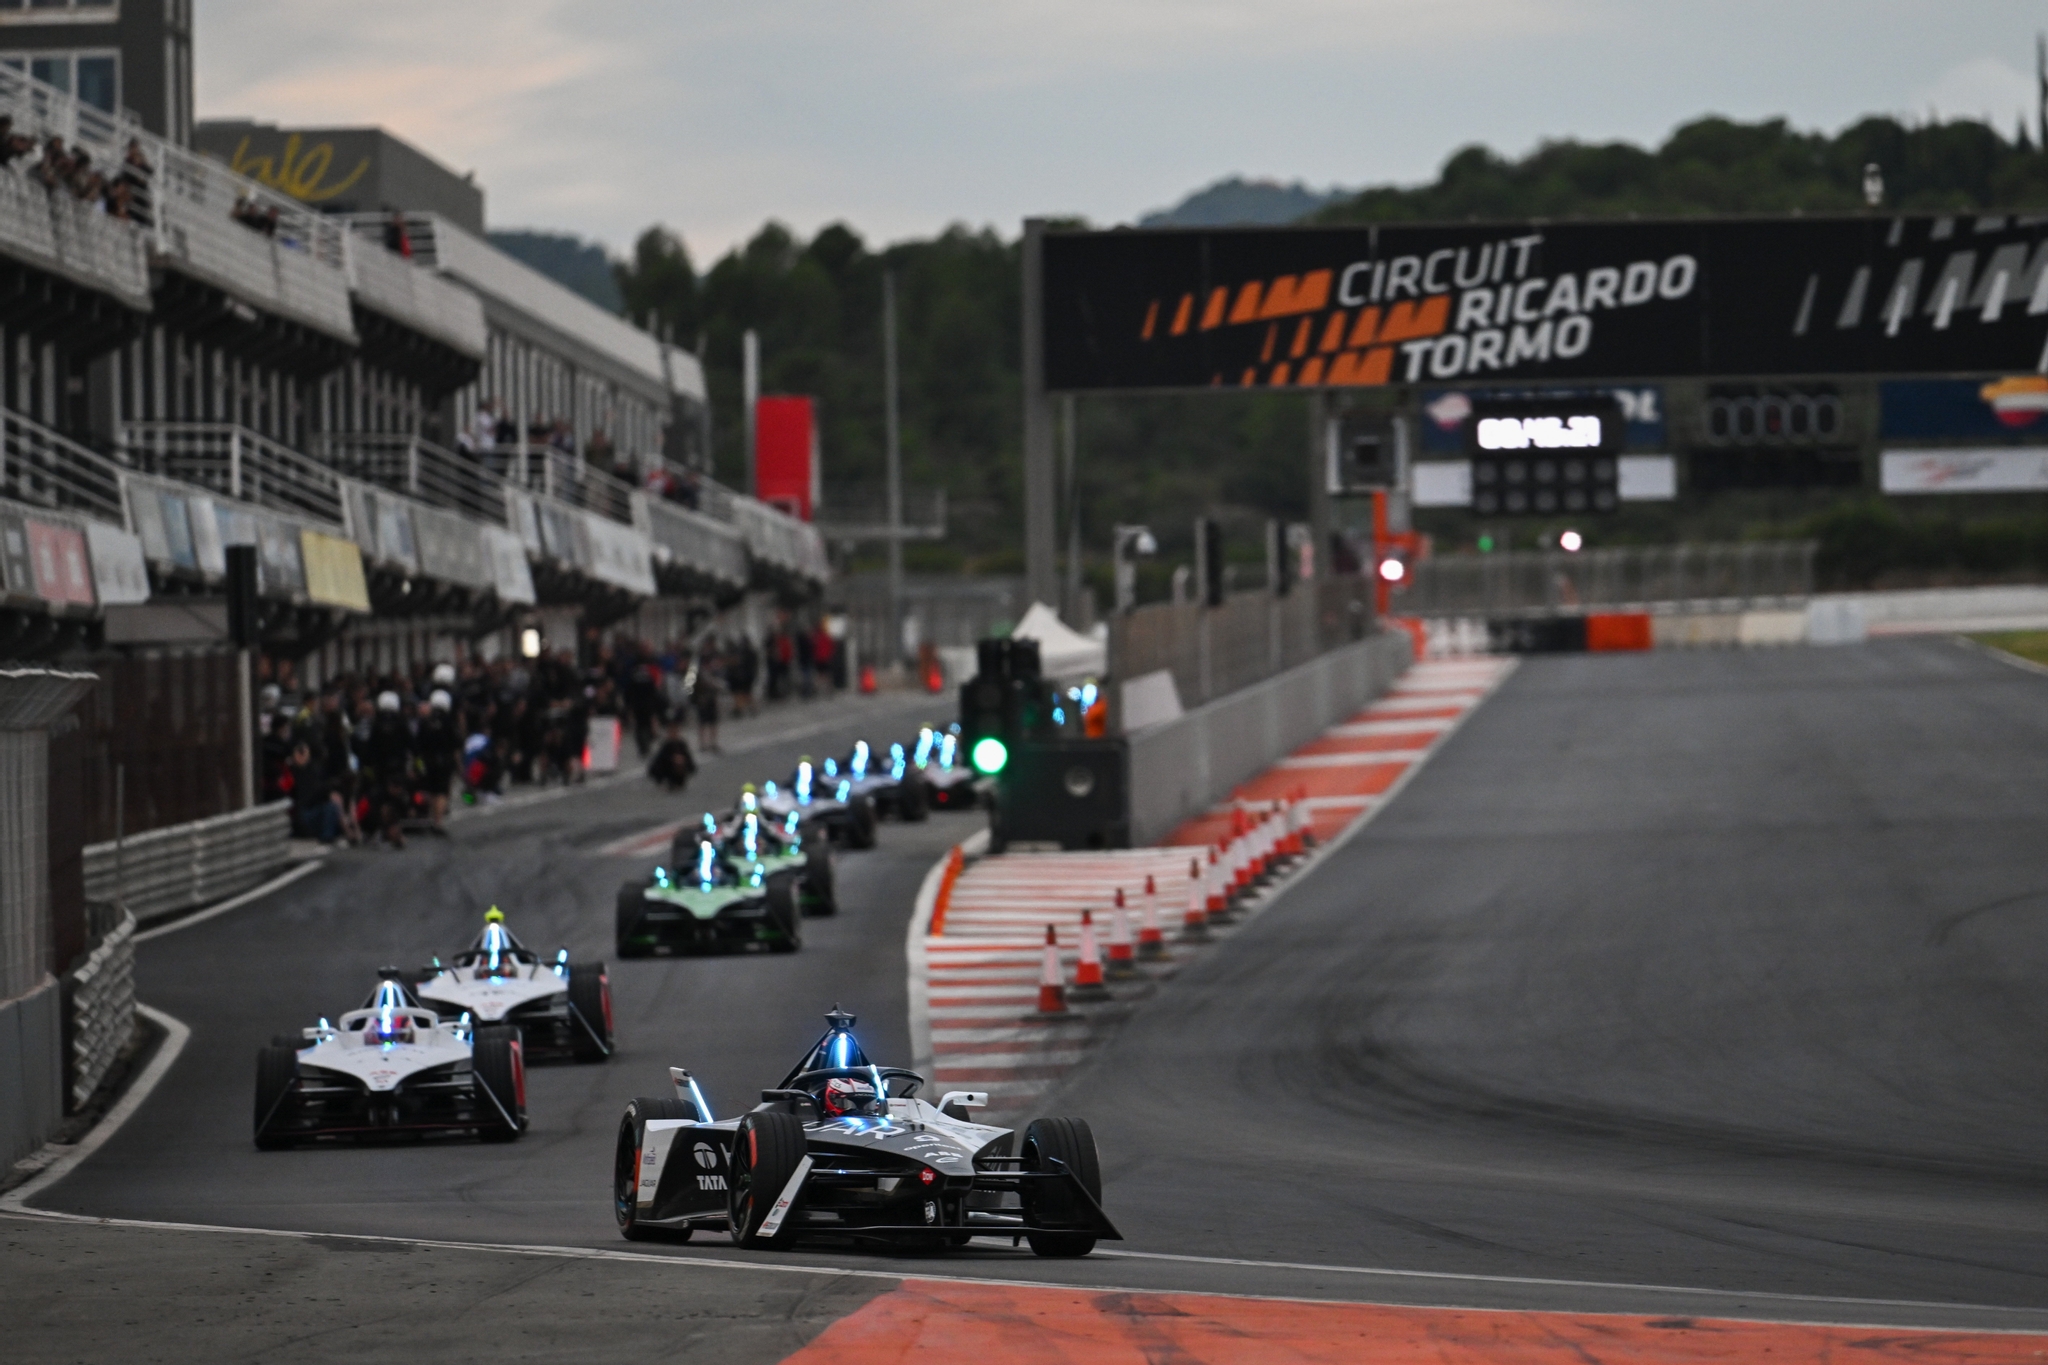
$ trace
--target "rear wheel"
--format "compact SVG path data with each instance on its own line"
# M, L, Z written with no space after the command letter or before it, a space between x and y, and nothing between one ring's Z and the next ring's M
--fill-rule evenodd
M289 1140L277 1134L277 1125L289 1104L289 1096L298 1081L296 1046L275 1043L260 1050L257 1062L254 1102L254 1139L258 1147L267 1150L289 1145Z
M744 1247L788 1246L794 1235L794 1208L772 1237L762 1237L760 1229L801 1162L805 1148L803 1124L796 1116L772 1111L747 1113L738 1125L730 1164L728 1204L729 1223L733 1242Z
M774 931L768 945L771 952L790 953L800 949L802 941L800 921L801 915L796 902L794 877L780 877L770 881L766 888L766 905L769 923Z
M914 771L907 771L899 784L898 795L898 808L901 819L907 823L921 822L927 818L930 807L929 792L921 775Z
M1041 1118L1033 1121L1026 1130L1022 1150L1023 1168L1028 1171L1069 1171L1099 1206L1101 1196L1100 1168L1091 1130L1083 1119ZM1074 1225L1087 1229L1092 1220L1090 1208L1062 1182L1050 1181L1024 1181L1024 1213L1027 1224ZM1098 1238L1093 1230L1028 1231L1025 1235L1034 1253L1042 1257L1080 1257L1091 1253Z
M480 1027L474 1035L472 1070L482 1116L477 1135L484 1141L514 1141L527 1127L525 1099L526 1083L521 1033L515 1026Z
M615 944L617 957L626 958L644 956L650 950L641 931L644 901L644 888L639 882L628 882L619 889L616 901Z
M610 1056L614 1046L613 1014L608 974L605 963L570 964L568 981L568 1001L571 1008L572 1056L579 1062L603 1061Z
M813 914L820 917L835 915L838 911L835 874L829 848L816 846L807 852L802 877L814 902Z
M870 849L876 845L877 819L872 801L863 795L849 803L850 818L848 832L848 845L856 849Z
M687 1225L677 1228L652 1228L639 1223L637 1195L646 1121L658 1119L693 1119L697 1117L693 1107L679 1100L641 1097L630 1102L623 1116L617 1139L614 1175L615 1216L622 1235L629 1240L646 1240L657 1236L678 1241L688 1240L691 1230Z

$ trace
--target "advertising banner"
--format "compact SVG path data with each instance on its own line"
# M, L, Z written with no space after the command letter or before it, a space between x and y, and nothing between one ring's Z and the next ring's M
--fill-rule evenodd
M1883 492L1897 494L2048 491L2048 448L2019 447L1968 450L1950 449L1882 452L1881 461L1881 485Z
M1049 390L1187 390L1223 386L1283 388L1825 374L2026 374L2041 370L2048 331L2048 218L1867 216L1861 217L1048 233L1044 240L1045 365Z
M301 529L300 536L307 596L314 602L366 613L370 608L360 550L354 542L310 529Z
M38 595L48 603L95 606L95 594L85 536L74 526L54 524L27 517L25 524L29 553Z
M803 521L811 520L820 485L818 440L813 399L801 396L762 396L756 403L755 497Z
M148 576L141 541L134 535L99 521L86 521L85 529L97 595L102 605L131 605L146 602L150 595Z
M1880 385L1881 434L1887 439L1941 441L1972 440L1982 442L2015 443L2048 439L2048 375L2019 375L1990 380L1893 380Z

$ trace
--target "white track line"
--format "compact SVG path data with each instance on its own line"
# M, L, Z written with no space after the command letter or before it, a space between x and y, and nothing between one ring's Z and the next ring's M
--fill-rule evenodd
M369 1234L224 1226L153 1220L107 1218L7 1207L0 1200L0 1212L38 1219L118 1228L235 1235L304 1241L336 1240L431 1250L666 1266L680 1270L712 1269L892 1281L914 1281L1122 1295L1185 1294L1238 1301L1357 1305L1364 1301L1184 1288L1114 1285L1058 1280L929 1273L921 1269L882 1269L849 1265L821 1265L557 1245L466 1242ZM1203 1257L1099 1250L1095 1255L1125 1259L1346 1274L1453 1284L1565 1288L1871 1308L1925 1309L1953 1313L2024 1313L2042 1310L1978 1304L1860 1298L1609 1282L1513 1277ZM1966 1330L1987 1335L2038 1335L2037 1329L1928 1327L1907 1323L1878 1324L1829 1320L1723 1318L1786 1325L1924 1331ZM1449 1302L1391 1304L1386 1306L1524 1315L1538 1310ZM1641 1317L1645 1313L1609 1310L1578 1315L1602 1317Z
M323 866L326 860L324 856L303 863L256 887L197 913L178 918L135 934L132 941L139 943L195 926L268 895L297 881Z
M41 1216L57 1216L27 1208L25 1202L62 1179L107 1142L149 1097L179 1056L190 1037L190 1028L174 1017L138 1002L137 1010L166 1031L166 1036L146 1069L83 1139L29 1180L0 1197L0 1211Z

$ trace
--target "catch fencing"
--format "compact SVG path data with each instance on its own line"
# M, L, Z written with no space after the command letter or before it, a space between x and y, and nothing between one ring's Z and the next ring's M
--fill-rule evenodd
M1729 610L1801 606L1813 593L1817 542L1805 540L1612 548L1576 552L1546 551L1431 556L1415 565L1407 585L1394 594L1392 608L1398 615L1422 617L1571 614L1585 608L1649 608L1666 603L1710 604Z
M1373 616L1372 586L1361 577L1327 578L1280 597L1264 591L1233 594L1217 609L1194 603L1162 603L1143 607L1109 619L1109 671L1125 681L1163 670L1171 672L1182 705L1195 707L1285 672L1334 649L1362 639L1371 632Z

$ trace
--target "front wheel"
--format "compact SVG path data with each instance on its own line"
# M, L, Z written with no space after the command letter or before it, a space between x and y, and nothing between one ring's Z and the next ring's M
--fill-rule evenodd
M568 1002L571 1009L572 1054L578 1062L603 1061L612 1054L614 1043L613 1013L608 974L604 963L570 965L568 981Z
M799 1166L806 1150L802 1121L792 1114L754 1111L743 1116L738 1127L729 1166L728 1218L733 1243L743 1247L786 1247L794 1239L794 1208L771 1236L762 1236L762 1227Z
M814 847L806 852L802 878L812 900L811 914L820 917L836 915L838 911L835 874L829 847Z
M678 1241L687 1240L692 1230L688 1227L655 1229L639 1222L638 1192L641 1174L640 1169L647 1121L658 1119L693 1119L697 1117L693 1107L679 1100L641 1097L630 1102L623 1116L616 1143L614 1177L615 1217L622 1235L629 1240L646 1240L658 1235Z
M906 773L898 787L898 806L900 817L905 823L917 823L925 820L929 814L930 804L928 788L921 775L913 771Z
M297 1048L275 1042L259 1051L254 1104L254 1139L259 1148L269 1150L288 1145L288 1140L276 1134L277 1121L289 1105L289 1096L297 1081Z
M644 898L645 886L638 882L628 882L621 887L617 895L615 915L615 953L621 959L646 956L650 949L651 941L643 931Z
M517 1026L502 1025L479 1028L473 1037L472 1068L480 1116L478 1136L485 1141L508 1142L517 1139L526 1127L526 1083L522 1038Z
M793 953L800 949L802 942L800 921L801 913L796 901L795 876L782 876L771 880L766 887L766 906L771 935L768 940L769 951L777 953Z
M1096 1243L1091 1208L1063 1181L1025 1181L1023 1206L1026 1224L1051 1225L1051 1230L1026 1232L1026 1238L1036 1256L1069 1258L1089 1255ZM1100 1168L1092 1133L1084 1119L1042 1118L1033 1121L1026 1130L1022 1148L1023 1168L1027 1171L1066 1171L1076 1178L1098 1207L1101 1199Z
M877 819L873 802L863 795L854 799L849 805L850 818L848 832L848 846L855 849L872 849L877 842Z

